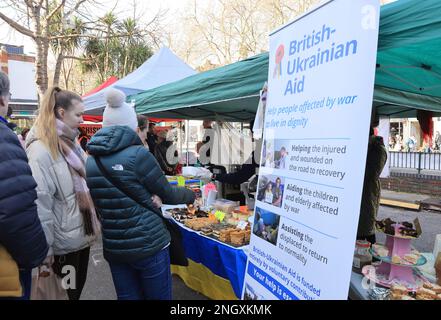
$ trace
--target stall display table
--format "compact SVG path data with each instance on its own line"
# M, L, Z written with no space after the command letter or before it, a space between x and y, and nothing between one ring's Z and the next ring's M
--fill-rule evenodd
M190 288L203 294L209 298L215 300L231 300L240 299L245 275L245 271L247 259L246 251L249 246L245 246L237 248L209 237L203 235L186 227L182 224L174 221L180 228L182 234L184 247L186 255L189 260L189 266L185 267L172 265L172 273L178 275L185 283ZM167 210L181 206L164 206L162 210Z
M186 227L182 224L175 221L182 231L183 242L187 257L189 260L189 266L185 267L172 265L171 269L173 274L178 275L188 287L201 293L211 299L216 300L233 300L240 299L245 275L247 259L247 253L250 246L245 246L237 248L204 235ZM348 298L352 300L367 300L371 299L369 295L370 288L381 287L372 283L361 274L352 271ZM417 267L424 277L433 282L435 280L433 275L434 271L427 268L434 264L434 258L432 253L422 253L425 259L428 263L422 266ZM186 206L164 206L162 210L168 210L174 208L182 208Z
M364 275L354 272L352 272L350 286L349 294L349 298L353 300L370 300L369 294L369 290L370 286L373 287L373 284L364 277ZM434 257L432 253L422 253L422 257L423 256L427 262L427 264L417 267L420 273L427 279L432 282L435 282L436 279L434 275L434 271L431 267L434 263Z

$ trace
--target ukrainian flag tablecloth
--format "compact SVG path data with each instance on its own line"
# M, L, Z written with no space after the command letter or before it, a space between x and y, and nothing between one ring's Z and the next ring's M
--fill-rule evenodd
M178 223L182 233L184 246L189 262L189 266L185 267L172 265L172 273L176 274L181 277L187 286L199 292L212 299L219 300L229 300L240 299L245 273L247 257L244 251L247 247L236 248L202 235Z

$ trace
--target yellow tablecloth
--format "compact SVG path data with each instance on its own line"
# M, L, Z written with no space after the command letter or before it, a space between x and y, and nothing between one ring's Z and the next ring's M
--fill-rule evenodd
M171 269L172 273L178 275L188 287L200 293L213 300L238 300L229 281L214 274L206 267L189 259L189 266L187 267L171 265Z

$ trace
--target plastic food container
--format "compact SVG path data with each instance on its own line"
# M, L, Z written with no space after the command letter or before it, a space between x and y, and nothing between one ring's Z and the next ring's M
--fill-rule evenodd
M226 213L231 213L240 205L236 202L224 199L217 199L213 204L215 210L219 210Z

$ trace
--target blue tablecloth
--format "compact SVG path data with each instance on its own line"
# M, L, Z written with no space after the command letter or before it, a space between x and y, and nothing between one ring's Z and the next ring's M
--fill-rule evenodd
M181 228L185 250L188 258L207 267L210 271L217 275L230 281L235 294L240 300L245 274L247 257L243 249L235 248L201 235L178 224Z

